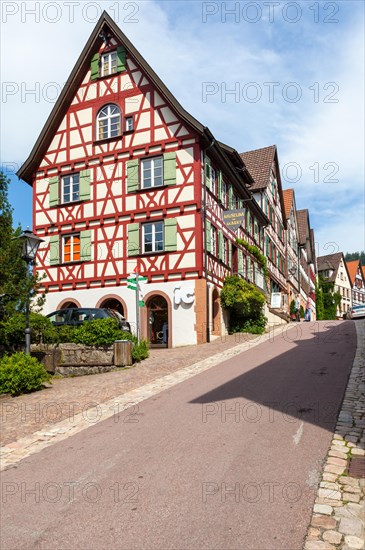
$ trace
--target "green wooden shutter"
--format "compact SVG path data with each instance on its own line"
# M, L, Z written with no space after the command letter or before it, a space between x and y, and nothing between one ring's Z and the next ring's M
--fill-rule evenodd
M224 259L224 247L223 234L221 230L219 230L218 235L218 247L219 259L223 261Z
M54 236L50 236L50 241L49 239L50 247L50 265L56 265L60 263L60 239L58 235L52 235Z
M85 230L80 233L80 257L81 261L90 261L91 259L91 231L89 230Z
M232 243L229 241L227 241L228 253L228 264L231 269L232 266Z
M59 201L59 178L57 177L53 177L49 179L49 204L50 206L54 206L58 205Z
M99 78L99 70L100 72L99 65L99 53L97 53L93 55L91 62L91 80L95 80Z
M211 224L210 220L205 219L205 248L207 252L211 252Z
M85 201L90 199L90 170L86 169L88 170L84 170L80 171L79 179L80 189L80 200L84 200Z
M131 160L127 162L127 192L133 192L138 190L139 188L139 161L138 159L136 160Z
M250 258L251 257L247 257L247 279L249 279L252 283L253 279L252 264L252 262Z
M266 237L266 257L270 258L270 241L269 237Z
M229 210L233 209L233 189L232 185L229 185L228 194L229 199L228 208Z
M211 187L211 165L209 157L206 157L205 164L205 184L206 186L210 191Z
M164 226L164 248L165 252L172 252L177 250L177 220L174 218L165 219Z
M117 71L119 72L124 71L127 69L126 62L126 51L124 47L122 46L118 46L117 49Z
M168 152L163 155L163 171L164 185L176 185L176 152Z
M222 196L223 184L222 173L219 169L218 174L218 197L217 197L220 202L222 202Z
M238 249L238 273L241 274L243 273L243 254L242 250Z
M140 251L140 225L137 223L133 223L128 225L128 256L132 256L139 255Z

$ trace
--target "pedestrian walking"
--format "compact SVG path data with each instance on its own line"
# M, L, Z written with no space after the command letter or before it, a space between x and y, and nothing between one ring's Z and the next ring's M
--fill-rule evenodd
M300 322L300 297L298 293L295 303L295 306L296 322Z
M311 319L311 311L309 298L306 303L305 316L305 321L308 321L308 323Z

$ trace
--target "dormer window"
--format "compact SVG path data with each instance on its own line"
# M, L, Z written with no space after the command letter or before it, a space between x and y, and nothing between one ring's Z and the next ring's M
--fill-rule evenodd
M101 75L102 77L117 73L117 51L113 51L101 55Z
M116 137L121 134L121 112L118 106L114 104L107 104L100 110L97 116L97 139L101 140Z

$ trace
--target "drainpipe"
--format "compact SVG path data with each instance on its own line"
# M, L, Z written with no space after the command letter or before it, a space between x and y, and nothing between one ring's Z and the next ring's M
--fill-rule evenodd
M206 280L206 341L210 343L210 318L209 295L208 277L207 270L208 265L207 248L206 222L206 205L207 193L205 181L206 173L206 153L215 143L215 139L213 138L211 143L206 147L204 151L203 174L203 195L204 199L203 214L203 224L204 246L204 268Z

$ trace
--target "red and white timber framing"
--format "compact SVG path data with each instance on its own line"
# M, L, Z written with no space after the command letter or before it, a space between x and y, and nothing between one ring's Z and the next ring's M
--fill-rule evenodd
M72 101L57 107L64 109L63 117L40 158L31 161L36 165L31 181L33 188L33 208L34 230L44 241L38 252L36 270L45 277L41 283L48 292L44 314L56 310L68 301L84 307L98 307L109 297L120 299L126 317L133 323L135 312L135 294L125 286L128 275L137 267L141 275L147 276L146 300L156 295L165 298L168 308L169 346L178 346L205 341L213 333L217 335L225 331L224 318L219 307L219 318L212 319L213 306L226 275L236 269L206 253L205 219L209 218L231 243L231 252L240 249L241 262L248 257L253 266L256 260L235 244L236 235L225 227L222 220L223 208L217 199L205 189L206 144L197 130L185 120L155 84L129 49L110 29L111 24L106 15L99 24L111 35L106 47L103 41L93 53L123 46L126 50L126 66L123 72L92 80L90 68L86 69L81 83L75 91ZM176 153L176 181L171 185L128 192L128 161ZM128 249L128 227L133 224L176 219L176 245L173 251L132 255ZM90 197L73 203L52 203L50 182L67 175L85 171L89 174ZM118 105L122 114L122 130L125 117L133 117L133 131L122 131L120 136L100 141L96 133L96 117L102 106L112 103ZM59 261L51 261L51 240L78 233L87 232L90 239L90 249L84 260L65 263L60 249ZM174 301L176 288L185 286L195 298L183 307ZM148 313L142 315L142 336L149 337ZM238 234L253 245L254 239L241 227ZM19 171L25 174L28 167Z

